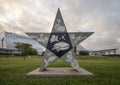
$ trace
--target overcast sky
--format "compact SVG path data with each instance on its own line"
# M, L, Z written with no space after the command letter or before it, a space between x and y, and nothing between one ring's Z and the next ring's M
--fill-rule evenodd
M72 31L77 32L79 31L84 32L96 32L87 39L81 43L81 45L90 50L96 50L114 48L119 48L120 50L120 0L0 0L0 32L2 31L6 31L15 33L32 32L50 32L52 28L54 21L55 17L58 7L60 8L65 23L68 31Z

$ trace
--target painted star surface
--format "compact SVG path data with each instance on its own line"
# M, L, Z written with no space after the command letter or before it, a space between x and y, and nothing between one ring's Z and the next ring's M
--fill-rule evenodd
M75 56L73 48L88 37L89 36L94 33L92 32L72 32L68 33L65 25L61 14L60 9L58 9L57 13L51 33L26 33L30 36L35 40L39 42L41 44L46 48L47 48L45 52L44 58L40 69L42 71L44 70L52 63L57 59L59 58L66 62L67 63L71 66L78 71L80 71L79 68L79 64L75 58Z

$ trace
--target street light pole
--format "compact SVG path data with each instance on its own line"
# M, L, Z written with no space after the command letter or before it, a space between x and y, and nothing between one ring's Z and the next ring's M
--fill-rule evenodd
M4 38L2 38L1 42L2 40L2 47L3 49L3 44Z

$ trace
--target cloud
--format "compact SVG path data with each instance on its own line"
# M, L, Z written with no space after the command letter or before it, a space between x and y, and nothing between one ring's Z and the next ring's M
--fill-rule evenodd
M22 33L25 32L50 32L52 28L57 10L58 7L60 7L66 26L69 32L70 31L79 31L88 32L90 31L95 32L94 34L87 39L82 43L81 44L88 49L93 50L97 50L111 48L119 48L120 50L120 44L119 46L120 40L120 32L119 34L120 28L119 29L120 25L120 4L119 6L120 0L70 0L44 0L0 0L0 31L6 31Z

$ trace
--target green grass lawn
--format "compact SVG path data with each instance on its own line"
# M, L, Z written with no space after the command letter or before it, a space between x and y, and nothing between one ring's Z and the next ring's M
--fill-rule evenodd
M86 78L84 77L80 78L76 77L64 78L27 78L26 75L29 72L39 67L41 63L42 58L28 58L25 60L22 58L18 58L13 57L15 58L0 58L0 85L120 85L120 57L86 57L80 57L76 60L78 60L81 67L95 74L97 76L90 78ZM60 60L57 60L56 62L49 66L52 67L70 67L67 64Z

